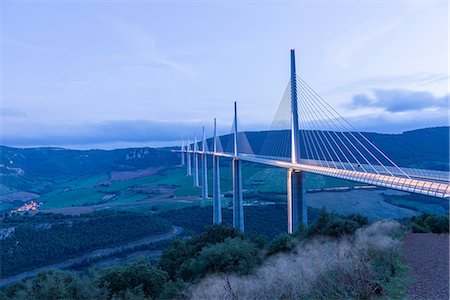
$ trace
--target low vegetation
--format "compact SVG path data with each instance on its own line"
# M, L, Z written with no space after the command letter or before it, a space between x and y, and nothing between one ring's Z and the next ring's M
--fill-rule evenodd
M231 274L217 273L207 276L191 290L193 299L235 299L239 298L266 299L366 299L380 297L392 297L388 285L397 278L402 271L399 249L399 241L393 238L402 231L399 222L377 222L369 227L358 229L353 236L343 235L338 238L321 236L305 239L295 238L288 243L296 245L286 252L276 254L267 259L249 275L236 273Z
M423 214L417 217L413 217L409 220L408 224L411 228L412 232L417 233L449 233L449 220L448 216L441 216L429 214Z
M268 243L266 239L255 235L245 235L224 224L210 226L200 233L186 240L175 240L164 250L160 260L154 265L144 258L125 265L100 269L91 269L86 273L77 273L66 271L48 271L24 282L7 287L0 296L6 299L138 299L174 299L194 298L210 299L214 298L227 299L247 298L268 299L317 299L348 298L363 299L401 295L398 290L392 291L392 285L403 277L398 237L405 231L398 222L378 222L368 226L366 218L357 215L342 217L322 211L314 225L300 229L293 235L283 235Z

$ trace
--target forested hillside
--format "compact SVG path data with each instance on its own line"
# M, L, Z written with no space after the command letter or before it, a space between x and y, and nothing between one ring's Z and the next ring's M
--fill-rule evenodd
M175 165L178 161L177 155L167 150L163 150L151 148L138 148L107 150L72 150L60 148L15 148L0 146L0 163L1 185L0 194L7 194L9 189L38 193L39 194L51 191L54 183L75 178L103 173L108 173L112 171L123 171L154 167Z
M395 162L400 166L406 167L439 170L449 170L449 141L450 127L436 127L434 128L427 128L404 132L399 134L362 133L366 137ZM276 147L268 145L281 140L289 141L290 132L286 130L274 132L267 131L255 132L247 132L246 137L251 147L251 151L256 154L286 156L290 147L289 143ZM228 152L233 152L232 135L225 135L220 138L222 148ZM306 148L302 146L301 151L302 157L307 157ZM242 146L244 152L250 151L249 146ZM207 141L211 150L212 148L212 138ZM305 142L301 134L301 144ZM340 138L345 142L345 138ZM330 148L329 153L333 153Z

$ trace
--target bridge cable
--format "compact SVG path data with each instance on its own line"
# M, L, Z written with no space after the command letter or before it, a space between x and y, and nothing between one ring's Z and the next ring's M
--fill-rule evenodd
M332 130L332 132L337 138L347 151L360 166L361 164L359 161L352 152L343 141L339 135L337 131ZM315 108L317 112L318 111L320 115L323 119L325 122L327 117L323 115L319 107L313 103L313 104L310 105ZM355 172L356 170L353 165L345 154L343 150L338 146L341 152L347 161L350 165L351 169L352 168ZM339 129L334 122L332 118L329 118L330 122L339 130ZM307 101L307 103L311 103L306 98L305 96L305 101ZM366 172L365 168L362 165L363 170ZM299 87L303 94L303 88L302 90L300 86ZM310 95L306 96L311 99ZM354 148L358 151L359 151L355 146ZM364 158L361 153L359 154ZM352 144L348 139L347 140Z
M331 148L331 146L325 135L321 135L319 131L315 130L319 139L322 143L317 143L320 151L323 153L322 149L321 144L325 146L324 148L329 158L324 157L327 162L328 160L333 164L335 168L338 168L336 162L333 158L333 157L329 151L329 148ZM300 100L300 107L304 109L304 113L303 116L307 117L311 120L305 120L305 124L309 123L310 124L313 122L317 127L321 126L317 126L317 122L308 110L306 110L305 105L302 100L301 102ZM327 148L326 144L322 138L322 136L325 138L328 143L329 146ZM303 94L300 94L300 97L303 98ZM312 130L313 135L314 134L314 130Z
M353 137L367 152L369 154L384 168L392 175L393 175L384 165L368 148L355 137L353 136ZM351 141L347 139L349 141L353 148L357 149L356 150L359 154L369 165L375 172L375 173L379 174L378 170L370 163L367 159ZM332 115L331 116L330 120L334 119L333 118L339 121L340 120ZM353 135L352 132L347 130L346 129L344 126L344 130L348 131L351 135ZM361 167L365 170L363 166L361 164ZM312 96L309 92L308 94L311 96ZM342 135L345 137L345 134ZM322 109L321 110L325 113ZM322 104L319 102L318 102L318 103Z
M383 152L375 145L360 132L355 129L352 124L341 115L328 103L311 87L304 81L299 77L300 82L308 89L314 93L322 103L323 103L327 106L333 111L344 121L359 135L367 142L377 151L396 168L405 176L409 179L411 178L393 161ZM386 169L392 176L393 174ZM384 166L383 164L380 165Z
M304 96L303 91L302 93L301 91L300 96L304 101L303 102L305 110L305 111L309 112L310 115L314 114L316 116L311 118L311 120L317 124L317 119L320 122L324 130L323 132L327 133L330 138L336 145L339 149L342 154L342 151L339 146L326 128L323 124L322 120L319 118L317 118L317 114L313 111L309 105L309 103ZM337 159L341 165L344 170L346 168L345 167L340 157L337 153L325 134L323 135L329 146ZM307 104L308 108L305 108Z

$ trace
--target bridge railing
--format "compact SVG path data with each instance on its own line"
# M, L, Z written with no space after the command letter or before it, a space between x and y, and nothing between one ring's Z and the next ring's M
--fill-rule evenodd
M372 165L362 164L347 163L343 163L346 170L364 170L370 173L376 173L374 169L380 174L386 175L390 174L401 177L406 177L405 174L413 178L429 179L438 181L442 181L449 182L449 172L433 170L428 170L411 168L401 167L400 168L403 173L399 172L398 168L389 166ZM315 160L308 160L304 159L300 162L307 164L319 166L324 166L332 162L321 161ZM338 166L339 169L343 169L339 165Z
M360 165L358 169L347 169L324 166L325 161L302 160L299 164L291 163L287 157L262 156L247 154L239 154L237 158L252 162L286 168L290 168L322 175L384 187L410 192L444 198L450 197L450 186L447 172L404 168L401 169L412 178L407 178L402 174L392 169L393 174L387 174L385 167L379 166L379 173L365 172ZM232 158L236 155L228 153L216 153L207 151L205 154ZM194 153L194 151L190 150L181 152L185 152ZM202 153L200 150L196 153Z

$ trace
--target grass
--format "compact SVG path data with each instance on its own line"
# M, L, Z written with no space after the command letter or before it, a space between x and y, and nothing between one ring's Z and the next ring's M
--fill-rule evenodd
M415 280L408 276L409 270L411 269L400 260L398 260L395 265L395 269L397 270L397 274L391 277L389 281L385 282L382 286L385 293L382 299L388 300L389 299L404 299L406 294L408 284Z
M166 202L163 202L159 203L153 203L145 204L137 206L123 207L116 207L112 208L113 210L122 211L128 211L132 212L148 214L152 214L157 212L161 212L188 207L198 205L197 203L193 202L176 202L170 203Z
M53 191L45 195L38 200L44 203L43 208L58 208L72 206L81 206L90 204L94 204L101 201L105 194L98 191L92 188L81 188L67 191L63 190L59 190Z
M96 185L99 183L108 180L109 176L105 173L101 173L94 176L87 176L75 179L58 184L56 189L44 195L38 200L44 202L43 209L90 205L104 203L117 203L134 202L152 198L156 194L136 191L137 188L165 186L174 188L172 192L175 197L200 197L202 190L198 187L193 187L193 176L186 176L186 168L172 167L153 175L121 181L114 181L106 185ZM247 162L242 163L244 197L249 198L259 198L272 201L284 201L286 190L286 170L278 168L264 166ZM333 178L306 173L306 188L311 189L344 186L354 186L355 183ZM231 165L228 160L221 160L220 179L222 194L232 194ZM209 195L212 196L213 185L212 178L212 162L208 161L208 179ZM170 209L171 205L164 204L160 209ZM115 195L108 199L104 199L105 195Z

